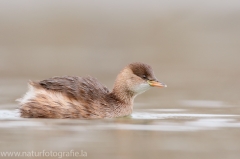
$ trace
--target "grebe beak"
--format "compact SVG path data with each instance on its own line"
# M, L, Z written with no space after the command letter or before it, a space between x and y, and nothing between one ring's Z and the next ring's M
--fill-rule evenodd
M157 87L167 87L167 85L158 81L150 80L147 81L150 86Z

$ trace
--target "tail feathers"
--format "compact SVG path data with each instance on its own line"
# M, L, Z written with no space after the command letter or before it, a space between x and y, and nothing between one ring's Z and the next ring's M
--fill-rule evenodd
M29 100L35 97L35 88L37 83L32 81L29 81L28 86L28 90L24 96L21 98L15 100L21 104L19 105L21 105L28 102Z

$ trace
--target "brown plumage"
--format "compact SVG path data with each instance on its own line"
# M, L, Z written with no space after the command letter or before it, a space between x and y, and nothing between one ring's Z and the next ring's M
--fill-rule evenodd
M157 81L155 77L152 69L149 65L141 63L132 63L123 69L117 77L112 91L110 92L105 86L101 84L93 77L72 77L68 76L62 77L55 77L38 82L29 82L29 90L23 98L19 99L21 116L28 118L110 118L130 115L132 112L134 98L139 94L147 90L152 86L162 87L166 85Z

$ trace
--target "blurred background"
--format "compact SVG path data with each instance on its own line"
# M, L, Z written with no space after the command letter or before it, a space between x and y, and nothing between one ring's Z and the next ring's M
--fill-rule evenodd
M198 114L199 108L205 113L214 110L208 107L218 108L218 113L230 113L239 114L240 76L240 1L226 1L210 0L197 1L185 0L181 1L173 0L164 1L158 0L145 1L127 0L118 1L106 0L99 1L57 0L50 1L46 0L37 1L25 0L18 1L0 0L0 109L15 109L19 106L13 101L22 95L27 89L27 80L39 80L55 76L69 75L80 76L92 75L111 89L116 76L123 67L132 62L143 62L152 66L158 79L167 84L168 89L153 89L137 98L135 108L185 108L192 105L200 107L194 109ZM213 155L225 149L221 147L213 151ZM233 158L237 156L235 151ZM236 140L235 136L231 140ZM202 143L203 150L205 145Z
M150 64L154 69L157 77L169 86L168 90L175 91L166 96L173 98L202 98L210 100L224 100L239 101L240 86L239 82L240 32L240 1L224 1L220 2L216 0L206 1L141 1L112 1L108 0L100 1L79 1L75 0L69 1L31 1L27 0L19 1L7 1L1 0L0 6L0 77L4 79L42 79L54 76L69 75L85 76L90 75L97 78L111 89L115 77L122 68L129 63L138 61ZM181 93L185 89L189 89L187 94Z

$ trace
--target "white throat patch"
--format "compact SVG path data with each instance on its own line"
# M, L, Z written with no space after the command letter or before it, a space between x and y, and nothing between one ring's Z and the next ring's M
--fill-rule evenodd
M133 91L137 94L135 96L140 94L150 89L151 86L147 83L143 83L139 85L134 88Z

